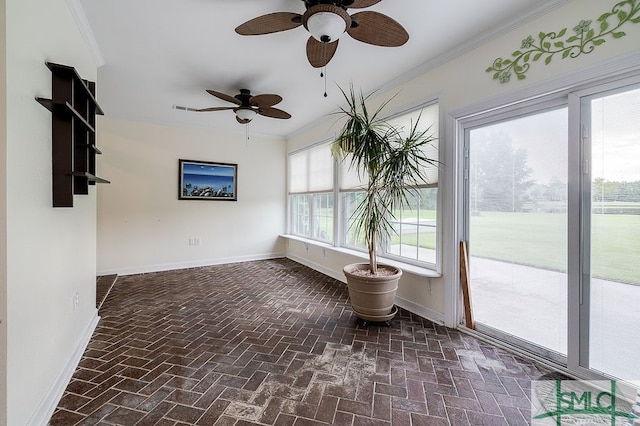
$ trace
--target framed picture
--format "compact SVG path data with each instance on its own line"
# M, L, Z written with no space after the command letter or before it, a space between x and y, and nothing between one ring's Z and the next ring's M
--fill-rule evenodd
M237 201L237 164L221 163L202 161L196 161L179 159L179 200L214 200Z

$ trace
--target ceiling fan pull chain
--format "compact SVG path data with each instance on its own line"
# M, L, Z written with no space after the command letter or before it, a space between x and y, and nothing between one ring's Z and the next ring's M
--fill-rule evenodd
M323 66L324 71L325 72L321 73L321 78L323 75L324 79L324 96L326 99L327 95L327 78L326 73L327 75L326 68L326 64L324 68Z
M249 133L249 124L251 123L248 123L244 126L246 126L246 136L245 147L248 148L248 143L250 138Z

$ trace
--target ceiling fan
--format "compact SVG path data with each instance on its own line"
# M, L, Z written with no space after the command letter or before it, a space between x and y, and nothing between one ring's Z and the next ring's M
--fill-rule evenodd
M270 94L252 95L248 89L241 89L239 94L232 96L212 90L205 90L210 94L218 98L235 104L237 106L221 107L214 107L194 110L198 112L204 112L228 110L232 110L235 112L237 121L242 124L247 124L257 115L261 115L266 117L282 119L287 119L292 118L290 114L280 109L272 107L282 101L282 97L275 94Z
M266 14L250 20L238 26L235 30L239 35L261 35L284 31L296 28L302 25L308 30L311 35L307 41L306 50L308 60L313 67L318 68L325 67L335 54L340 36L345 32L358 41L378 46L397 47L406 43L409 38L407 31L396 21L388 16L374 11L361 11L349 16L348 9L360 9L373 6L382 0L302 0L307 10L302 14L287 12L278 12Z

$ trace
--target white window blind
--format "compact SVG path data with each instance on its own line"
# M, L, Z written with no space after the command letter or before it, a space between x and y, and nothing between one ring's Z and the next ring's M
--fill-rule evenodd
M333 187L333 178L334 162L330 152L330 144L323 144L293 153L289 155L289 193L301 193L324 192L332 191Z
M389 120L389 123L399 129L402 136L406 137L419 118L419 125L418 130L427 130L426 136L432 136L437 139L432 142L424 146L423 151L427 157L436 160L438 159L438 125L439 109L437 104L424 107L420 110L414 111ZM367 183L366 176L359 176L356 170L350 167L350 156L339 163L339 179L341 191L350 191L364 189ZM425 186L430 187L437 187L438 181L438 169L437 165L425 165L424 170L426 178Z
M439 114L439 108L438 104L434 104L401 116L388 120L392 125L401 130L401 135L407 137L411 129L419 118L419 122L418 131L426 131L425 136L431 136L437 139L423 147L423 152L427 157L438 161ZM425 186L432 187L436 187L438 183L438 166L437 165L424 165L424 171L426 178Z

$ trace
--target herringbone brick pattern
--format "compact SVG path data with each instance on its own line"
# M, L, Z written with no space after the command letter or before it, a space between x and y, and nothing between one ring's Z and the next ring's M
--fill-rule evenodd
M80 363L49 424L54 425L384 425L527 425L530 403L528 395L530 381L549 371L462 333L427 321L401 309L390 327L360 326L348 304L346 285L289 260L278 259L120 277L100 310L101 320Z

